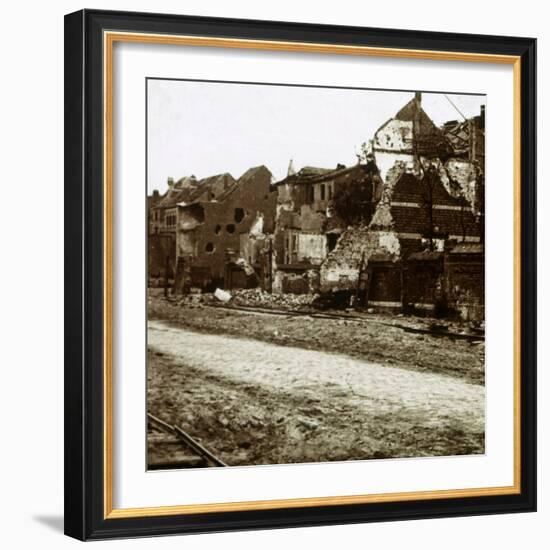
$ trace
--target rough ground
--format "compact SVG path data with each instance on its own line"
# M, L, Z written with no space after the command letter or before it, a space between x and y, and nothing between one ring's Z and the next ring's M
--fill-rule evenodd
M387 315L363 314L357 321L338 319L319 319L306 314L300 316L263 314L255 315L243 311L223 309L206 305L170 301L163 298L160 292L150 292L148 302L148 319L168 320L176 326L204 333L229 335L237 337L245 337L286 346L331 352L342 352L360 359L385 365L397 365L404 369L448 375L476 384L484 384L484 361L485 345L482 339L475 341L405 331L402 327L424 328L434 321ZM458 332L462 327L451 326L452 331Z
M484 387L468 373L480 368L479 347L462 341L447 340L415 335L416 349L408 339L411 335L392 328L344 326L328 320L255 316L206 308L185 308L176 315L166 315L171 309L167 304L164 313L172 322L150 321L149 328L148 406L150 412L186 430L229 465L242 465L484 453ZM447 359L458 356L468 363L457 368L438 366L431 352ZM279 346L268 341L271 337L278 330L287 335ZM357 345L352 350L342 346L342 333L352 332L349 342ZM348 354L329 352L335 340ZM388 365L391 350L393 363L400 363L399 367ZM384 359L384 364L369 358L377 355ZM456 345L455 353L443 350ZM159 317L159 307L153 307L155 314ZM381 349L369 350L376 343Z

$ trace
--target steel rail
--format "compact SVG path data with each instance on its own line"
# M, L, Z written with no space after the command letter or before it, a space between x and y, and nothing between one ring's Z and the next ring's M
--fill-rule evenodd
M362 324L376 324L390 327L402 330L406 332L430 335L436 337L444 337L454 339L473 341L485 341L485 334L466 334L443 330L436 330L425 328L420 328L408 326L400 323L390 323L383 321L358 317L353 315L339 314L324 312L302 312L273 309L265 307L243 306L218 304L220 305L209 304L204 307L211 307L219 309L232 310L239 311L245 313L292 317L304 317L308 316L312 318L331 320L342 320Z
M182 441L196 453L217 467L226 467L229 466L208 450L177 425L172 425L166 422L150 413L147 413L148 420L161 427L176 434Z

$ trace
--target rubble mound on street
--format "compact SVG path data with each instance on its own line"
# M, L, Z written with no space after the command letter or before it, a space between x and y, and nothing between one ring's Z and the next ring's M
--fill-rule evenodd
M242 289L227 291L223 291L225 296L226 292L231 297L227 300L221 300L212 293L194 293L178 296L171 296L168 300L173 303L181 306L190 307L198 307L210 305L218 305L225 304L229 306L252 307L256 307L278 309L309 310L314 302L319 298L319 294L272 294L257 288L253 289Z
M280 309L296 309L305 308L309 309L313 302L318 298L318 294L272 294L257 288L255 289L245 289L233 291L233 297L230 303L240 306L247 306Z

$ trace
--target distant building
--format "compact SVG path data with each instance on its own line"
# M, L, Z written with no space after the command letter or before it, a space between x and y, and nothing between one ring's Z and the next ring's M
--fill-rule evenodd
M156 188L152 194L147 196L148 228L148 234L154 233L155 229L155 225L153 221L153 209L156 204L161 200L161 196L158 190Z
M269 233L273 231L275 214L276 193L271 187L272 174L264 165L247 170L236 182L229 174L206 179L188 199L176 204L176 290L181 291L192 287L196 287L207 290L219 286L240 286L257 285L259 276L249 264L248 259L241 256L241 242L246 243L251 233ZM236 268L228 271L228 266L232 262ZM231 281L225 280L232 274ZM205 182L208 188L202 189Z
M156 200L149 211L148 260L148 270L150 278L166 281L166 276L173 284L177 260L176 245L180 211L180 205L195 202L201 200L214 200L223 193L237 184L231 174L220 174L199 180L192 176L186 176L175 182L173 178L168 178L168 189L162 197Z
M229 173L225 173L197 180L194 176L185 177L175 182L173 178L168 178L168 190L152 209L152 233L169 233L175 236L178 223L178 205L189 204L194 202L216 200L220 195L236 185L236 181Z

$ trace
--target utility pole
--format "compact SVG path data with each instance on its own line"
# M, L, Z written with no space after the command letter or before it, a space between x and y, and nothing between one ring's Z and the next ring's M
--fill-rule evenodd
M268 289L269 293L273 293L273 244L272 237L270 237L269 240L268 264L268 272L269 278Z
M361 256L360 264L359 266L358 279L356 289L356 293L355 302L356 306L359 305L360 293L360 291L364 267L365 252L363 249Z
M164 292L164 297L167 298L168 296L168 292L169 282L168 278L169 262L169 255L167 254L165 258L165 263Z

